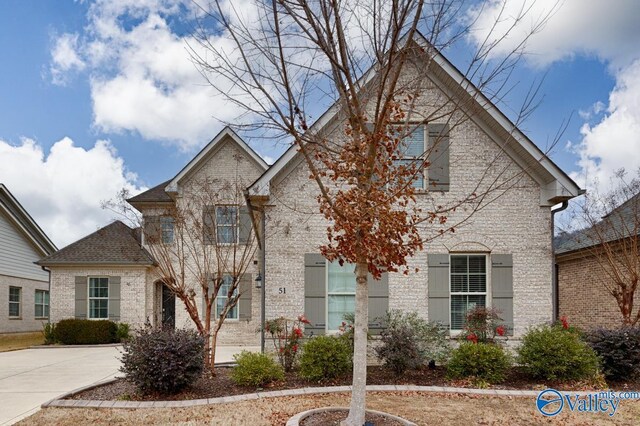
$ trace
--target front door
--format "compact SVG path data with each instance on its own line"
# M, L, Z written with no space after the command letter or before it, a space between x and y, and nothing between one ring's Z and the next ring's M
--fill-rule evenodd
M170 289L163 285L162 288L162 326L164 327L175 328L175 296Z

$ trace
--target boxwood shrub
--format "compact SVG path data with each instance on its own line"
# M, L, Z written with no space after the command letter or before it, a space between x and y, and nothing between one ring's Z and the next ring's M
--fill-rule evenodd
M529 375L536 379L557 380L578 380L596 377L599 369L599 360L594 350L581 340L578 334L561 326L542 325L531 329L523 336L521 345L518 349L518 361Z
M102 344L117 343L119 340L117 336L117 327L116 323L106 320L67 319L66 319L58 322L53 331L53 336L55 341L67 345L96 344Z
M512 364L511 358L500 345L489 343L480 343L464 342L457 348L453 350L452 355L447 365L447 372L449 377L454 379L471 378L491 384L501 382L505 379L506 373Z
M317 336L311 338L304 344L300 361L300 374L303 378L314 381L320 381L334 378L342 376L352 370L352 349L349 339L344 337L326 336Z
M260 387L277 380L282 380L285 376L282 368L272 357L267 354L244 351L233 356L237 364L233 369L231 373L232 380L237 384L243 386L247 386Z
M204 367L205 345L205 339L195 331L179 329L155 329L150 328L140 330L125 343L120 371L125 374L125 379L135 384L142 393L150 393L155 392L165 394L177 393L201 376Z
M585 334L584 338L600 357L602 369L606 378L613 380L623 380L628 379L632 380L640 377L640 327L635 327L628 326L612 330L606 329L597 329Z

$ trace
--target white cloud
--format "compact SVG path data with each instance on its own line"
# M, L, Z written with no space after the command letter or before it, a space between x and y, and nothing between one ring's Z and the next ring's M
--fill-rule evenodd
M85 68L86 64L78 55L78 34L67 34L58 37L55 41L52 52L52 61L50 69L52 80L54 84L63 85L66 83L66 78L69 72L74 71L81 71Z
M54 144L47 155L35 141L24 138L20 144L14 146L0 139L0 179L18 199L58 247L64 246L92 232L109 222L114 214L101 208L102 201L114 198L123 187L132 193L136 193L144 189L137 184L137 176L126 170L123 159L117 156L116 151L108 141L100 140L90 150L75 146L72 140L66 137ZM24 178L24 170L29 170L29 179Z

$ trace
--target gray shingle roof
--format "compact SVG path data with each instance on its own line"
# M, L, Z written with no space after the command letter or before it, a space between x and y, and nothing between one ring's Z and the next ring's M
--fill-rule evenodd
M140 245L139 233L136 229L132 229L120 221L116 221L38 261L37 264L45 266L80 264L106 264L129 265L153 265L153 257Z
M601 232L606 242L609 242L629 237L635 234L640 235L640 225L634 222L640 218L640 193L632 197L603 218L601 222L592 227L574 232L569 234L564 234L554 238L554 245L556 254L561 254L579 250L594 246L601 243L601 238L597 236L595 227L601 227Z
M144 202L169 202L173 201L171 197L163 190L172 180L168 180L148 190L126 200L131 203Z

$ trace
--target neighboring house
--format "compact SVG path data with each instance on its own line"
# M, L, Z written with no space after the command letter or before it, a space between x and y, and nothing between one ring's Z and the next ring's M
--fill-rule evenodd
M615 299L605 286L616 288L607 270L611 271L609 261L618 257L620 262L616 264L617 274L625 274L625 267L639 268L640 261L637 257L640 247L635 250L635 260L624 256L633 256L633 250L629 250L629 243L638 245L640 232L640 194L637 194L604 217L601 222L594 226L601 226L601 231L597 232L592 228L558 236L555 240L555 245L558 291L558 316L566 316L571 324L584 329L601 327L612 328L622 325L622 314ZM633 311L634 315L640 308L640 292L636 290ZM603 241L614 255L609 257L602 252ZM626 248L617 245L626 240Z
M452 92L460 97L462 108L436 122L424 124L411 140L421 150L427 149L435 134L447 134L436 156L417 184L421 185L417 198L419 206L427 210L433 205L444 204L470 193L482 177L496 182L503 179L515 181L514 187L495 191L495 200L482 208L455 232L432 240L408 262L419 271L411 274L384 274L382 281L370 283L370 324L374 332L381 327L377 319L389 309L416 311L425 318L449 325L453 335L462 328L466 311L473 306L489 306L499 309L511 332L518 337L531 325L552 320L553 313L552 275L552 206L577 196L581 189L484 97L440 54L428 63L418 54L409 62L415 67L430 67L431 79L424 86L417 112L425 115ZM260 298L264 290L266 319L284 316L292 319L304 312L312 323L306 329L307 334L336 333L345 313L353 310L355 278L350 267L327 262L320 254L319 248L326 240L326 221L319 213L316 199L318 190L296 148L292 147L269 168L232 130L225 129L175 177L128 201L147 218L159 218L167 207L180 200L181 187L199 174L233 180L242 177L247 183L247 206L253 213L253 226L262 244L250 271L251 279L240 300L238 319L225 323L220 343L258 343L261 311ZM162 286L154 276L151 262L146 266L146 279L123 279L125 265L112 265L108 270L92 269L75 262L71 271L44 259L41 263L52 269L52 320L82 315L86 290L91 291L91 279L103 277L120 283L120 319L137 325L146 319L155 324L163 323L162 312L175 307L175 325L188 325L190 321L183 308L162 291ZM311 128L339 141L344 119L333 106ZM465 217L464 209L458 209L450 219L452 224ZM425 227L425 236L437 236L440 227ZM262 288L251 285L259 275ZM414 41L419 44L427 43L418 34ZM500 172L490 170L496 163Z
M49 274L34 263L44 256L48 255L56 251L56 247L32 218L5 186L0 183L0 333L26 332L42 330L43 324L49 321Z

